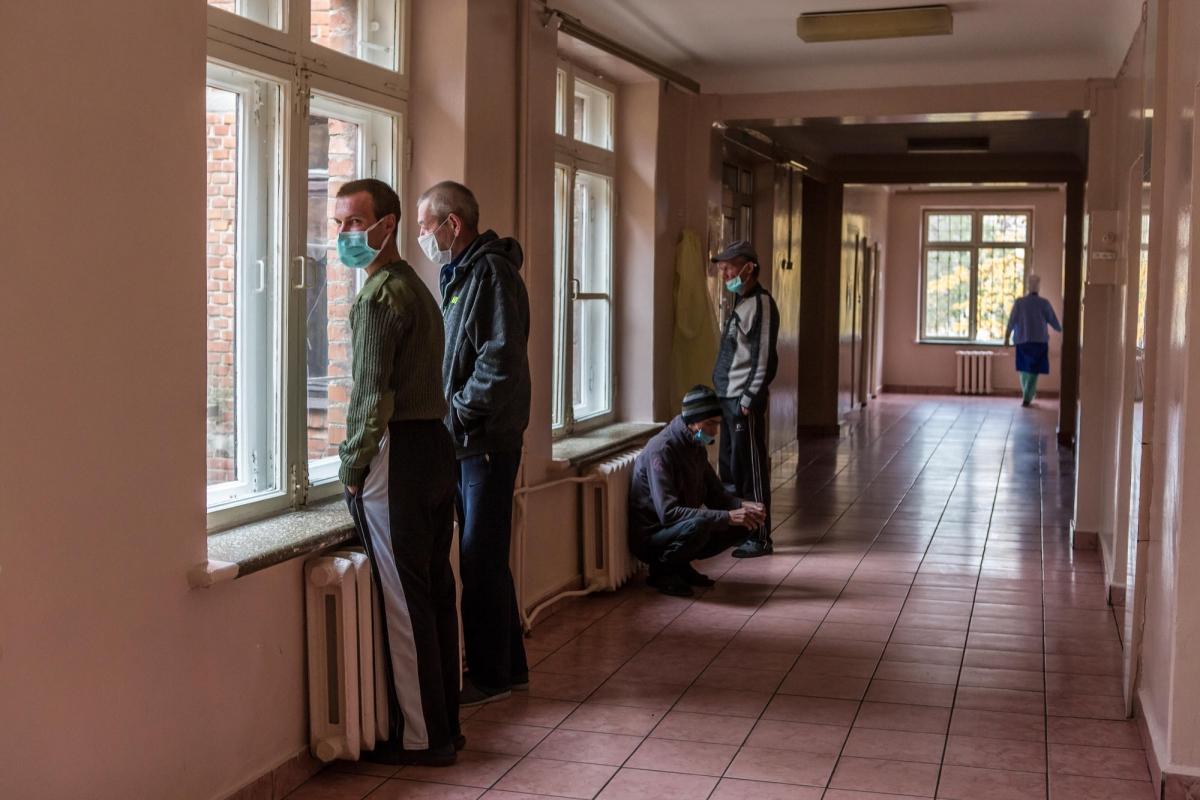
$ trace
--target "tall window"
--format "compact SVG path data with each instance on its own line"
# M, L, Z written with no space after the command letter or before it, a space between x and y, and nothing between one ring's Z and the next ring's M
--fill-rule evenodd
M937 210L924 213L922 260L923 264L921 338L925 340L971 341L994 344L1002 342L1012 303L1022 294L1028 268L1032 231L1032 214L1021 210Z
M555 198L554 404L552 425L557 433L566 433L611 421L613 409L612 319L612 250L614 207L614 163L613 140L615 88L569 64L561 62L557 75Z
M372 176L396 186L407 86L400 68L403 0L310 0L308 4L273 0L210 0L205 125L207 137L207 490L210 529L296 507L337 493L337 446L344 438L350 387L349 310L364 275L337 262L332 211L337 190L345 181Z

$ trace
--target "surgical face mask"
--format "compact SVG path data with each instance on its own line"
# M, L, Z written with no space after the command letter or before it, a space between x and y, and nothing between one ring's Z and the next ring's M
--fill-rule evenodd
M711 446L716 441L715 437L708 434L702 429L697 429L695 432L695 440L699 443L705 446Z
M725 285L728 291L737 294L743 287L744 283L741 273L740 273L729 281L726 281ZM745 272L745 267L750 265L748 264L743 267L742 272Z
M357 269L365 268L371 264L382 250L382 242L380 248L374 248L370 246L368 239L369 232L383 220L380 220L363 231L345 231L338 234L337 246L339 258L346 267Z
M451 249L440 249L436 240L436 232L449 221L448 217L432 231L418 237L418 244L428 259L435 264L441 266L448 264L453 260Z

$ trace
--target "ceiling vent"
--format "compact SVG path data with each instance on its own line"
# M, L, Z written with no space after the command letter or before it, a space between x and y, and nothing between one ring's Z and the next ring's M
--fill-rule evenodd
M797 36L808 43L897 38L920 36L949 35L953 30L953 19L951 9L946 5L925 5L899 8L838 12L817 12L801 14L797 19Z
M989 153L990 145L989 137L908 137L907 142L907 152L911 154L950 154Z

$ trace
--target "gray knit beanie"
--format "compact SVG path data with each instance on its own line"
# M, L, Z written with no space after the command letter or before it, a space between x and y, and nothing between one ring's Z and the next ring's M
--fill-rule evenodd
M682 406L682 415L684 422L689 424L709 419L721 415L721 409L715 392L712 388L702 385L696 385L684 395Z

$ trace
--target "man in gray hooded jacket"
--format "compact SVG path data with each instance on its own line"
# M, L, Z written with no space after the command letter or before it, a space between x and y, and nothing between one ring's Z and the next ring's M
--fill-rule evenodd
M440 280L446 344L443 359L443 384L449 408L446 423L455 441L458 464L457 506L460 529L460 573L462 584L462 618L467 670L459 705L472 706L507 698L513 689L528 689L528 671L521 620L509 564L513 492L520 463L524 431L528 425L531 394L528 360L529 302L519 271L524 258L519 243L489 230L479 234L479 205L468 187L447 180L428 189L418 201L419 242L427 257L441 268Z

